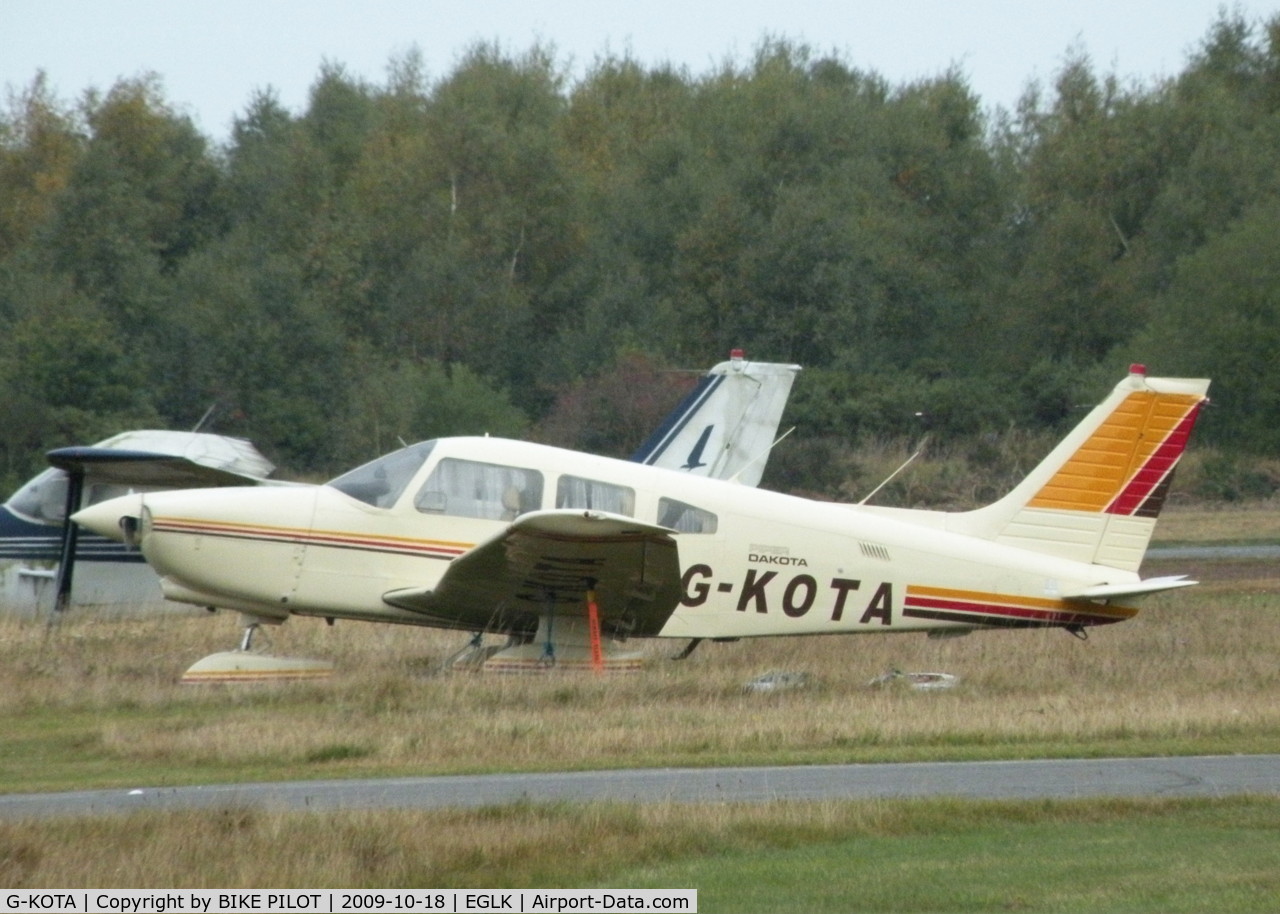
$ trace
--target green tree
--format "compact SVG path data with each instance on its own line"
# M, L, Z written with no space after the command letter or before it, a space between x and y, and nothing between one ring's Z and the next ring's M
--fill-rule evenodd
M1252 205L1230 228L1178 262L1173 281L1147 334L1147 345L1181 372L1213 378L1214 421L1206 424L1205 434L1212 440L1258 453L1273 454L1280 448L1280 380L1269 369L1280 350L1280 267L1272 253L1280 226L1280 195L1273 195Z
M12 255L21 247L30 245L51 217L59 194L65 190L83 150L83 134L74 112L53 97L45 73L39 72L25 91L10 96L8 110L0 116L0 261Z
M622 458L634 453L659 426L663 418L673 410L696 383L699 372L673 370L639 351L621 352L613 364L558 389L554 405L535 431L536 438L547 443Z
M161 421L152 405L146 360L141 359L100 308L64 280L43 275L8 287L21 301L0 340L0 460L0 467L12 468L11 483L43 468L43 454L50 448L95 442L125 428L152 427Z
M351 351L351 396L344 415L331 425L336 439L336 454L344 464L355 465L409 442L454 435L490 435L519 438L527 429L528 420L503 392L463 365L448 366L432 360L387 362L361 346Z
M144 333L156 316L156 278L173 271L183 258L223 230L225 219L215 200L220 175L203 139L187 117L174 113L162 96L156 76L118 82L103 98L90 93L83 114L91 134L57 206L46 241L54 268L73 277L77 287L104 304L127 333Z

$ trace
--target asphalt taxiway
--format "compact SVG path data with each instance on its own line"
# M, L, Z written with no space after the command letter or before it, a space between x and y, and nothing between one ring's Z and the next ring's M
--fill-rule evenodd
M53 793L0 795L0 820L13 821L61 816L87 816L149 810L244 808L287 810L422 809L487 806L518 802L548 803L593 801L710 803L927 797L1015 800L1102 797L1217 797L1246 794L1280 794L1280 754L1184 757L863 764L770 767L673 768L283 782L113 789Z

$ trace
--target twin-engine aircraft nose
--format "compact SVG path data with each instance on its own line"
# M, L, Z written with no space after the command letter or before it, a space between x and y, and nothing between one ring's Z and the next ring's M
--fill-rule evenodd
M145 508L142 494L130 494L105 501L83 509L72 515L71 519L77 524L102 536L132 545L137 545L142 532L141 527Z

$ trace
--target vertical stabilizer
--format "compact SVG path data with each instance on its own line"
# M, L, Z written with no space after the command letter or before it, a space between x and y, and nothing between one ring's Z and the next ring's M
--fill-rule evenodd
M755 487L759 483L799 365L750 362L736 349L729 360L713 367L630 460L722 480L737 478L740 483Z
M948 528L1026 549L1120 569L1137 571L1148 545L1175 470L1200 411L1207 399L1208 379L1147 378L1144 366L1134 365L1129 375L1009 495L988 507L954 516Z

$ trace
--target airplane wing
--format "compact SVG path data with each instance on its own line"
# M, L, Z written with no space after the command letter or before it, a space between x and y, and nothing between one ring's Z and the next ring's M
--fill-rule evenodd
M91 482L135 486L152 486L172 488L195 488L262 484L262 478L204 464L183 456L158 452L86 446L57 448L46 455L50 464L69 473L81 473Z
M681 576L676 543L671 530L618 515L583 510L549 510L523 514L500 533L455 559L435 588L389 590L382 599L390 605L432 617L443 626L479 630L489 628L496 618L544 612L552 600L558 613L585 616L587 589L594 587L603 629L620 634L652 635L661 630L681 597Z

